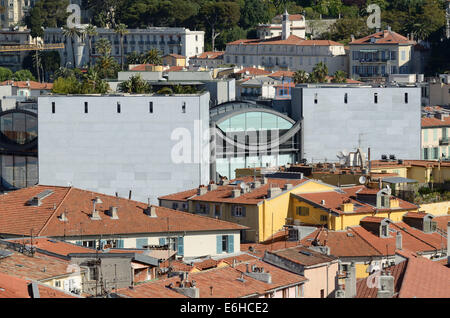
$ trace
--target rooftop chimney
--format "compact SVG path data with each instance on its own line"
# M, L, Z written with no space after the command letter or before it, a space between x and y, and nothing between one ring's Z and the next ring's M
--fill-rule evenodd
M396 249L401 250L402 250L402 236L400 231L397 231L396 238Z
M222 178L220 182L221 185L225 185L224 186L229 184L229 180L226 178Z
M208 186L208 191L218 190L217 189L217 184L213 183L210 183Z
M157 217L156 210L155 206L151 206L149 205L145 210L145 214L146 214L150 217L155 218Z
M282 40L286 40L290 35L290 26L289 15L286 9L283 15L282 20Z
M241 193L240 189L233 189L231 195L232 198L236 198L240 196Z
M389 274L391 273L387 272L387 273L382 272L380 277L378 278L379 280L379 286L377 294L377 298L392 298L394 294L394 277Z
M110 217L111 215L111 219L119 219L118 214L118 208L114 206L111 206L109 212Z
M260 187L261 186L261 182L259 181L254 181L252 185L253 188L255 189Z
M247 269L245 275L257 280L270 284L272 283L271 274L265 271L263 267L256 267L254 264L253 266L252 264L251 269L250 271L247 265Z
M208 189L206 187L202 186L201 186L198 188L197 195L203 195L207 193Z
M279 187L270 187L268 190L268 198L272 198L282 193L281 189Z
M356 271L355 264L356 263L352 262L349 267L349 269L347 273L347 277L345 280L345 292L346 298L354 298L356 295Z
M90 218L92 219L90 220L101 220L100 214L99 214L98 210L94 209Z
M60 221L65 222L69 221L68 220L66 213L66 211L64 211L60 216L60 218L59 216Z

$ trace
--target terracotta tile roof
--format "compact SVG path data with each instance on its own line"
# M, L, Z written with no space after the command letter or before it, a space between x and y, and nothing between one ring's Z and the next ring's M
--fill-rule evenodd
M394 278L394 295L397 294L400 290L404 275L405 269L408 261L404 261L396 265L386 268L386 271L389 271ZM374 287L375 288L369 288L368 283L368 278L367 278L357 280L356 290L357 290L356 298L377 298L378 288Z
M410 211L406 213L402 216L405 218L405 217L408 218L422 219L427 215L428 215L427 213L419 212L412 212Z
M296 72L288 71L276 71L269 75L271 77L293 77L295 73Z
M272 254L295 263L305 266L305 267L329 263L336 260L336 257L328 256L323 254L301 246L296 246L298 247L293 247L272 252L267 251L268 254Z
M25 279L44 281L53 277L69 274L68 267L70 265L70 261L65 260L58 258L49 256L39 253L35 253L33 257L8 249L2 248L11 252L14 254L1 259L0 264L0 273L2 273Z
M232 263L234 262L237 264L250 261L254 259L255 257L251 255L246 253L243 253L238 255L224 258L214 258L216 259L224 262L230 265L234 264ZM242 248L242 243L241 246Z
M51 90L53 87L53 83L42 83L34 81L28 81L30 82L24 81L18 81L8 80L0 83L0 86L9 85L20 88L28 88L32 90Z
M432 219L437 223L437 227L442 231L445 233L447 233L448 226L448 222L450 222L450 215L445 215L441 216L436 216Z
M141 64L136 66L129 70L132 71L147 71L147 68L153 66L155 66L155 64Z
M241 44L248 45L285 45L308 46L343 46L343 44L334 41L328 40L306 40L294 35L290 35L286 40L282 40L281 36L278 36L263 40L259 39L240 39L226 44L229 45L237 45Z
M200 59L212 59L223 58L223 56L225 52L223 51L215 51L217 52L210 51L206 51L208 52L203 52L202 54L194 56L193 58Z
M299 14L290 14L288 17L290 21L300 21L304 19L303 15Z
M0 273L0 298L32 298L32 295L30 293L29 285L32 281ZM43 284L38 283L39 298L75 298L75 296Z
M219 202L233 203L240 204L257 204L260 202L264 201L267 195L269 187L273 186L277 186L282 189L286 183L290 183L295 187L302 183L308 181L308 179L295 180L283 179L268 178L268 184L262 185L258 188L250 190L251 192L242 194L236 198L231 198L232 190L235 189L240 189L238 185L217 186L217 190L209 191L205 194L196 196L190 199L192 201ZM253 180L252 176L245 178L241 178L244 180Z
M360 220L360 223L376 223L380 224L382 220L386 219L382 217L377 217L367 216Z
M217 260L212 259L208 259L200 262L196 262L193 264L193 268L194 267L201 271L204 270L213 268L218 267L216 266L222 262Z
M401 35L393 31L384 30L379 32L378 32L359 39L356 39L348 44L371 44L371 38L375 38L376 40L375 45L382 44L414 44L417 42L409 40L408 38Z
M386 254L385 252L381 253L360 237L350 230L342 231L329 231L325 229L318 229L301 240L300 243L305 246L311 246L314 244L325 245L330 248L330 255L338 257L347 257L370 256L381 256Z
M266 75L271 73L272 72L261 69L250 67L246 67L241 70L235 73L238 74L246 74L248 71L249 75Z
M450 116L448 116L441 119L434 117L422 117L421 120L421 124L422 128L436 127L445 126L450 126Z
M339 214L344 214L341 209L341 205L345 202L354 204L354 210L351 212L345 212L346 214L350 213L370 213L383 210L384 211L395 210L395 208L391 209L376 209L376 207L356 199L355 194L376 194L379 190L365 188L364 186L355 186L357 187L341 188L342 192L334 191L315 193L308 193L296 194L295 196L305 199L332 211ZM416 205L400 199L396 198L399 202L399 206L401 210L415 209L419 208ZM322 204L323 200L326 203Z
M394 277L394 292L399 294L393 296L400 298L450 298L450 268L437 263L423 257L411 257L405 261L394 266L392 266L386 269L391 272ZM367 278L357 282L357 298L375 298L378 288L369 288L367 285Z
M163 196L159 197L158 199L162 200L166 200L177 201L187 202L189 198L195 195L197 195L197 189L191 189L189 190L180 192Z
M126 297L137 298L189 298L167 287L172 281L176 281L177 278L174 277L169 279L164 279L149 283L145 283L135 286L131 289L129 288L124 288L113 291L118 294Z
M155 207L157 218L150 218L144 212L148 205L143 203L75 188L39 185L11 192L0 196L0 233L29 236L31 229L36 236L77 236L81 233L80 224L82 222L82 235L145 233L152 233L167 232L167 217L171 224L170 232L186 231L237 230L247 228L233 223L161 207ZM28 200L45 190L53 190L52 194L42 200L42 206L26 206ZM93 206L91 200L98 196L103 203L97 204L96 208L102 220L91 220L91 215ZM107 213L111 206L117 206L119 219L112 219ZM67 212L68 222L63 222L59 218L63 212Z
M244 281L237 280L246 272L247 267L247 263L241 263L234 268L230 266L212 269L195 273L189 274L188 281L195 280L196 286L199 290L200 294L200 298L236 298L260 294L264 294L274 289L289 285L300 284L306 281L306 278L289 272L253 258L253 260L248 261L249 266L254 265L258 267L263 267L265 271L270 273L272 278L272 283L270 284L257 280L245 275L243 276ZM133 297L153 297L157 298L164 297L171 297L171 292L176 292L167 287L171 283L176 287L180 277L173 277L165 280L145 283L136 287L131 291L128 289L119 289L117 293Z
M168 56L173 57L179 59L184 59L187 57L185 56L173 53L169 54L168 54L162 57L164 57Z
M97 250L85 247L74 244L57 240L46 238L33 238L32 243L30 238L21 239L13 240L15 242L29 246L31 246L31 242L33 247L39 249L60 255L66 256L71 253L95 253Z
M189 265L180 261L176 260L171 260L170 262L167 260L161 263L160 264L160 268L167 268L171 267L173 271L178 272L178 271L183 272L190 272L195 268L191 265Z
M446 247L446 239L436 232L430 233L425 233L417 229L411 227L403 222L399 222L395 223L391 223L389 227L395 231L400 231L402 235L402 249L417 253L435 251ZM391 236L388 238L382 238L365 229L361 226L350 227L354 233L359 236L368 243L380 253L392 255L395 254L396 248L396 242L395 233L391 232Z

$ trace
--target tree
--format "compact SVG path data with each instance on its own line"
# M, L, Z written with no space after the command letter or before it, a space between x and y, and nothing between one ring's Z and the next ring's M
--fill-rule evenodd
M126 62L128 65L131 64L143 64L144 56L143 54L140 54L134 51L130 53L129 53L126 58Z
M117 15L120 15L122 7L126 7L126 1L122 0L86 0L84 4L86 8L92 12L93 20L97 26L104 27L115 28L117 24Z
M36 81L36 79L33 75L29 70L19 70L13 74L11 79L15 81L25 81L29 80L32 81Z
M336 83L346 83L347 81L347 73L341 70L339 70L335 72L333 77L331 81L331 82Z
M111 44L109 40L105 38L100 38L96 43L96 50L99 55L104 56L110 56L111 54L111 48L112 50Z
M91 68L89 68L87 74L84 75L84 78L81 86L80 91L83 94L106 94L110 89L109 85L105 80L101 79L97 71Z
M331 26L330 31L330 39L336 41L346 44L350 42L352 34L356 38L360 38L368 35L371 33L368 28L364 19L360 18L354 19L356 18L344 18L338 20Z
M174 94L173 90L169 87L165 87L161 88L161 89L157 91L157 94L164 95L170 95Z
M221 1L217 2L213 1L209 1L200 9L200 15L203 16L205 22L210 28L211 32L212 46L212 50L215 51L215 40L220 34L220 32L217 32L236 24L240 18L240 9L239 5L235 2L229 2Z
M12 79L13 73L10 69L4 67L0 67L0 80L1 82Z
M294 73L293 80L295 84L306 83L308 82L309 76L307 72L303 70L299 70Z
M244 6L241 8L240 23L239 23L242 28L247 29L255 26L260 23L264 23L268 22L270 18L268 14L268 6L266 2L258 0L244 0Z
M325 82L328 75L328 69L327 65L322 62L318 62L314 67L309 77L309 82L314 83L323 83Z
M64 27L63 30L63 34L66 38L70 38L71 40L72 53L73 63L73 68L75 68L77 66L75 56L75 39L76 37L80 37L82 36L82 32L75 27L70 28L66 27Z
M54 81L53 85L52 92L56 94L78 94L80 91L80 82L77 80L75 76L71 76L69 77L59 77Z
M141 94L146 94L151 93L151 88L150 84L146 81L142 79L141 75L138 73L137 75L133 75L129 80L123 82L118 85L118 88L120 92L128 93Z
M129 33L129 31L127 29L127 25L126 25L122 23L116 26L114 30L115 30L115 33L119 35L120 39L120 43L121 61L121 68L123 71L124 67L124 63L123 58L124 57L123 52L123 39L124 35Z
M97 30L95 26L91 24L90 24L85 28L84 32L88 39L89 60L89 67L93 66L92 65L92 38L98 35L98 34Z
M150 49L144 56L142 62L145 64L149 64L160 65L162 64L162 60L161 53L156 49Z

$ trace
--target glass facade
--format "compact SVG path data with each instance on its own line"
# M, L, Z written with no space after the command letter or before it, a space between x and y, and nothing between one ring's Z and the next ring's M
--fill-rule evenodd
M37 117L34 113L26 111L14 110L16 111L7 111L0 114L0 160L1 166L0 175L1 181L0 188L3 190L8 190L29 187L38 183L38 170L37 147L36 139L38 131L37 128Z
M216 172L222 176L226 176L230 179L235 179L235 169L254 167L263 167L278 166L295 162L295 137L291 138L281 145L276 144L276 149L266 149L265 145L269 143L274 138L280 137L289 131L295 125L284 118L272 113L261 111L251 111L244 113L238 114L229 118L218 124L218 126L227 136L231 140L238 140L242 143L248 143L250 137L256 138L260 147L258 151L251 151L233 147L222 139L218 138L216 157Z

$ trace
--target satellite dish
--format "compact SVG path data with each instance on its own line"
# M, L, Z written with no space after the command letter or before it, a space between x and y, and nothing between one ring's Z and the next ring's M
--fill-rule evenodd
M365 184L367 179L366 178L365 176L361 176L359 179L359 183L361 184Z

